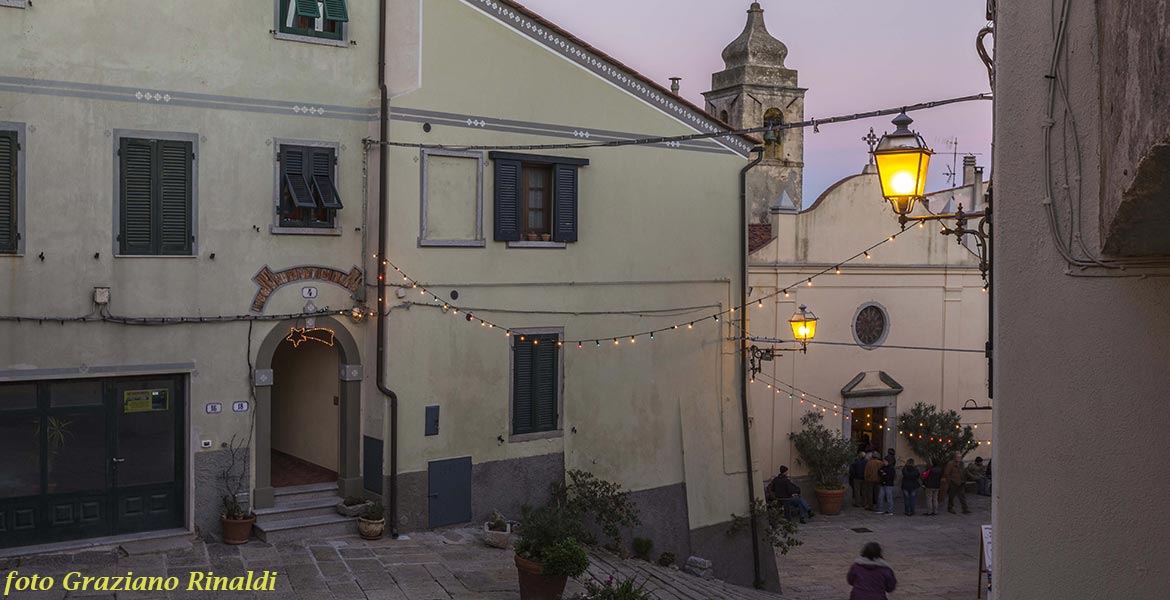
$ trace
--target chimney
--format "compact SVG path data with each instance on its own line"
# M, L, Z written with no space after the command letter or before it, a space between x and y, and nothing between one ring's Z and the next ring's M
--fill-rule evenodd
M680 87L681 77L672 77L668 79L670 79L671 83L671 92L678 96L680 91Z
M976 157L972 155L963 156L963 175L962 186L968 186L973 185L976 181L977 174Z

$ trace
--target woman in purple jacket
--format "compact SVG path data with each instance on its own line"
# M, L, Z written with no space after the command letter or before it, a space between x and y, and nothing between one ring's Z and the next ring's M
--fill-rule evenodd
M852 566L847 576L847 581L853 588L849 600L887 600L887 593L895 591L896 579L892 569L882 558L881 546L875 542L869 542L864 547L860 556Z

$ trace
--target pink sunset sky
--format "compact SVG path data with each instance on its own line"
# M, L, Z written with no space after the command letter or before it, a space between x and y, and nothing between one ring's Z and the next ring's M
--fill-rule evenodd
M807 88L806 119L821 118L990 91L987 74L975 50L975 35L985 24L985 0L761 0L770 33L788 46L787 68L799 70L800 86ZM524 5L668 88L670 76L683 77L681 95L703 107L702 93L710 88L711 74L724 68L719 54L744 28L750 0L520 0ZM914 126L937 153L932 163L928 189L951 188L945 172L952 162L950 140L957 138L961 172L961 154L976 153L980 165L990 164L992 102L982 101L912 113ZM821 127L818 134L806 131L804 205L810 205L825 189L843 177L859 172L868 159L862 138L872 126L878 135L892 128L887 117Z

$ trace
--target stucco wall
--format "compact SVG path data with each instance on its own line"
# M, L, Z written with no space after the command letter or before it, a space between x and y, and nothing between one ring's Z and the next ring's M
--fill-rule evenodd
M995 260L995 497L993 502L995 598L1006 600L1041 598L1159 598L1165 596L1170 552L1165 543L1170 527L1162 502L1170 493L1170 481L1161 475L1157 444L1170 424L1164 405L1164 391L1170 384L1170 313L1166 310L1170 284L1165 278L1072 277L1055 249L1040 200L1044 197L1042 117L1047 103L1047 73L1053 48L1048 32L1054 22L1048 3L999 2L996 39L997 69L994 184L996 217ZM1073 1L1069 27L1068 88L1082 148L1091 149L1108 140L1100 140L1099 67L1092 49L1107 41L1097 37L1095 2ZM1100 157L1088 149L1081 165L1088 221L1097 218L1091 193L1100 187ZM1151 464L1146 478L1117 465ZM1066 149L1057 134L1054 161Z

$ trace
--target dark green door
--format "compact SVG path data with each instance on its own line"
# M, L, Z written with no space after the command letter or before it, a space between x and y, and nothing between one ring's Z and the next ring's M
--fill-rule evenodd
M0 548L179 526L182 522L182 488L183 476L181 376L145 379L93 379L0 384L0 481Z

